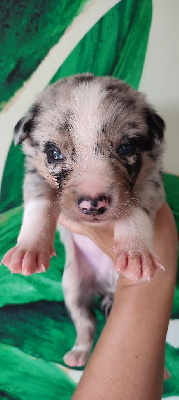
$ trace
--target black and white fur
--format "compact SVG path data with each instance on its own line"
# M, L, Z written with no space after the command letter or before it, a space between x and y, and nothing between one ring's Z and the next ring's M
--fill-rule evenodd
M123 82L111 77L96 77L90 74L82 74L63 79L50 86L38 97L36 102L22 119L17 123L14 133L15 144L23 143L23 149L26 155L26 174L24 184L24 196L25 208L22 226L18 239L17 245L4 256L3 261L12 272L27 275L37 272L44 272L49 266L50 258L54 253L54 238L58 217L61 212L71 224L83 224L99 227L112 221L114 222L114 244L115 262L113 267L111 259L99 250L88 238L73 234L67 229L61 227L61 236L66 248L66 266L63 279L65 301L77 331L77 337L74 347L64 358L68 365L81 365L86 362L90 354L95 328L95 319L90 306L95 292L103 297L102 305L108 314L112 302L117 278L116 270L134 281L138 279L149 280L154 274L156 269L161 267L153 248L153 222L156 212L164 200L162 177L162 160L164 137L164 122L147 102L144 95L136 91Z

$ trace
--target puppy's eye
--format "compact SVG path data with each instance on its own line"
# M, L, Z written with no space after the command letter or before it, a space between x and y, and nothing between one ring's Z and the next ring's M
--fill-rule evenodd
M55 150L49 150L49 154L52 159L57 161L59 160L63 160L63 156L60 151L53 149Z
M134 144L129 142L128 144L127 142L122 144L117 148L117 153L120 155L126 155L131 154L134 150Z

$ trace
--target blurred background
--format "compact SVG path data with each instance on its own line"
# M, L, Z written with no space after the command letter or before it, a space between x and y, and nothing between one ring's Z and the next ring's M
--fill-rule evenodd
M15 242L20 228L23 210L22 199L22 190L24 171L24 158L20 146L14 147L12 134L14 126L32 104L36 97L48 84L66 76L84 72L91 72L97 75L111 75L124 80L135 88L145 93L150 102L166 122L166 150L164 158L164 183L167 199L173 212L179 230L179 140L178 128L179 124L179 26L178 22L179 10L179 0L50 0L1 0L0 7L0 167L0 258ZM35 274L28 278L18 275L14 276L2 265L0 271L1 290L0 295L0 362L2 366L0 377L0 399L28 400L33 399L70 399L83 369L73 370L64 366L62 358L65 352L72 346L75 335L74 328L64 307L62 289L60 284L64 266L65 253L57 232L55 245L59 259L52 261L51 267L46 274ZM164 383L164 398L179 399L179 276L176 287L173 309L167 337L166 352L166 366L171 374L171 379ZM97 340L105 322L97 299L94 306L98 321L95 341Z

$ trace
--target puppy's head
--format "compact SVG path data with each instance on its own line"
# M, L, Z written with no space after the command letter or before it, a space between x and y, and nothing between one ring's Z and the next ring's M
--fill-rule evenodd
M133 206L139 199L149 177L153 175L154 170L159 172L164 130L164 122L159 116L147 103L144 96L130 87L125 83L112 77L96 77L90 74L84 74L66 78L48 87L39 97L36 102L28 112L17 124L14 131L15 144L23 143L24 152L28 155L38 171L59 193L59 199L62 209L69 218L79 221L97 222L112 219L126 214L126 210Z

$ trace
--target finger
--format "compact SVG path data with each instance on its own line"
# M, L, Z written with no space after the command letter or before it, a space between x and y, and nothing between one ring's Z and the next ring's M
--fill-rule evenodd
M142 256L143 271L142 278L145 281L151 282L150 281L154 276L155 272L155 268L152 260L150 256L150 255L148 256Z
M45 271L49 268L50 262L50 255L43 252L43 253L38 254L38 261L37 263L38 267L36 272L38 272L38 270L41 272L47 272Z
M8 251L3 257L2 261L0 262L3 264L8 267L12 256L13 254L16 250L16 246L14 247L9 250Z
M116 255L114 263L114 267L117 271L118 272L122 274L126 271L127 265L127 257L126 253L121 253L123 254Z
M126 277L136 283L139 278L141 277L142 269L141 260L141 256L139 255L134 256L129 256L128 259L128 264L125 273L125 277Z
M22 274L26 276L30 275L34 273L38 267L37 262L37 252L27 251L24 256L22 264Z
M25 252L26 251L21 250L20 252L20 250L16 250L13 254L11 258L10 264L9 265L9 269L10 269L12 273L22 273L22 264Z

